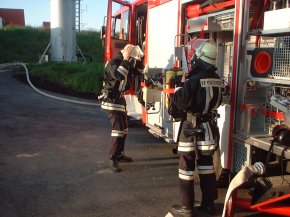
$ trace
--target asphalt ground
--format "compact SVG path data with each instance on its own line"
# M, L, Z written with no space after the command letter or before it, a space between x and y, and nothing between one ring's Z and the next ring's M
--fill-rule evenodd
M27 85L12 77L12 72L2 68L0 72L0 216L5 217L141 217L165 217L171 210L171 205L179 202L178 175L178 157L171 152L172 146L148 134L146 128L140 124L129 129L126 145L126 155L131 156L135 162L121 164L122 173L112 173L108 168L108 147L111 127L106 115L98 106L88 106L59 101L40 95ZM217 211L216 216L221 216L226 189L219 189L219 198L216 203ZM240 211L234 216L260 216ZM200 190L196 183L196 203L200 202ZM195 216L208 216L204 214L196 212Z

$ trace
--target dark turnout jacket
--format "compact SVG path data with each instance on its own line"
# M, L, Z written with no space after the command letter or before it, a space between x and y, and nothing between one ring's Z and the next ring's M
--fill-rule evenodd
M114 58L107 63L105 67L104 74L104 80L103 87L104 89L117 92L122 93L130 89L130 84L131 80L129 79L131 74L130 69L130 65L128 60L124 60L122 56L123 55L119 55L115 58Z
M196 135L196 148L203 154L211 154L216 149L219 139L219 132L216 121L217 115L216 110L220 105L222 101L222 81L218 75L212 70L201 70L194 74L184 83L183 87L176 89L173 98L174 103L178 109L187 111L187 118L182 122L181 129L179 136L178 153L183 154L189 154L195 152L195 144L191 137L186 136L186 129L191 128L196 128L203 129L204 133Z
M124 60L121 51L117 56L109 61L106 65L104 71L103 89L102 92L103 96L101 104L101 108L107 111L115 111L122 112L126 113L126 102L124 97L124 93L129 90L133 81L133 74L137 73L139 68L141 69L145 67L141 61L137 62L135 67L130 64L128 60Z
M191 76L184 84L183 87L177 88L174 94L173 98L173 102L179 110L185 110L193 114L206 114L212 111L217 109L220 105L222 101L222 81L218 75L214 71L206 70L202 70Z
M121 52L118 56L110 60L106 65L104 71L103 89L102 92L103 96L101 104L101 108L107 111L116 111L126 113L126 102L123 96L125 91L129 90L130 86L131 79L130 69L130 65L128 60L124 60Z

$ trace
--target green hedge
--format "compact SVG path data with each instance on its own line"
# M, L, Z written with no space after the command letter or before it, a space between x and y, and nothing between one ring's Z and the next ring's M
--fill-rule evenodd
M104 50L102 46L102 42L100 39L99 32L87 31L80 31L82 32L78 33L76 38L77 42L78 45L84 55L88 55L92 57L93 62L97 62L102 63L104 62Z
M89 31L82 31L77 34L77 43L83 54L92 58L92 62L82 63L83 59L78 57L78 63L71 64L63 63L53 63L51 62L38 65L37 62L47 46L50 39L50 30L46 30L42 28L24 27L8 26L1 30L0 31L0 63L18 62L17 61L28 63L31 75L39 78L43 80L47 80L64 86L80 92L85 92L99 94L102 86L103 72L104 50L102 46L102 43L99 37L99 32Z
M9 26L0 31L0 63L14 62L18 61L27 63L38 62L39 58L47 46L49 42L50 38L50 34L49 30L42 29L29 27L23 27Z

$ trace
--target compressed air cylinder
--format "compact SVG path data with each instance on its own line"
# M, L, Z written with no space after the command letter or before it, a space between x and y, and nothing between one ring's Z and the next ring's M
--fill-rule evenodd
M178 75L183 75L183 73L184 73L182 69L171 69L167 71L166 70L165 77L165 89L168 90L176 88L173 86L172 88L171 84L171 82L172 84L171 79L174 77ZM165 107L167 110L170 102L170 97L172 93L170 94L171 93L166 93L165 96Z

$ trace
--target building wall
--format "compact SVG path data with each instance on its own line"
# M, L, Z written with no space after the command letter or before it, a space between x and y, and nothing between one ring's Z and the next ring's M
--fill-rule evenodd
M45 29L50 29L50 22L43 22L42 28L43 27Z
M4 25L12 25L25 26L25 20L24 13L24 9L12 9L0 8L0 16L3 20L4 21Z

